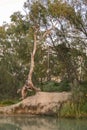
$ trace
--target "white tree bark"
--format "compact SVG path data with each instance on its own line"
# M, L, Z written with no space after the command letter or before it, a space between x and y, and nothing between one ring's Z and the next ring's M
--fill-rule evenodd
M37 46L37 36L38 28L34 27L34 39L33 52L31 54L31 60L30 64L31 62L30 67L30 71L29 72L27 81L20 91L21 91L22 100L23 99L27 96L26 95L27 91L30 90L30 89L36 91L34 92L40 91L40 88L35 87L32 81L33 71L34 73L34 67L35 65L34 60L36 52ZM48 30L43 34L42 39L44 38L51 33L51 29ZM25 97L23 96L24 94L25 96ZM40 40L41 40L41 39L40 38Z
M37 43L37 34L35 30L34 35L34 42L33 51L31 55L31 59L30 70L28 76L28 80L27 81L29 88L30 88L35 91L39 91L41 89L36 88L33 84L32 80L32 76L34 71L34 67L35 65L34 60L36 51Z

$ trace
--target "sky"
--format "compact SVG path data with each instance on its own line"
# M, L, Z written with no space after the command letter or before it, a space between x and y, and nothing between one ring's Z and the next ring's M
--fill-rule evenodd
M9 23L10 21L10 16L15 12L19 11L23 12L23 5L26 0L0 0L0 26L4 24L2 23L5 22Z

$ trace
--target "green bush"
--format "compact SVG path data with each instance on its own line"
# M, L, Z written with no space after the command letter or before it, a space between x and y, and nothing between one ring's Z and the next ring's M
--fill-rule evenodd
M51 82L45 82L41 88L43 88L43 91L50 92L59 91L59 87L58 89L59 83L55 83L54 81L49 81Z
M64 80L62 81L61 81L59 85L60 87L60 91L70 91L71 89L69 82L70 81Z
M60 112L60 116L63 117L77 118L80 118L87 117L87 102L82 103L84 104L80 104L76 103L78 104L72 102L68 102L64 104Z
M44 86L41 86L42 91L51 92L57 92L55 91L59 92L66 91L70 91L70 87L68 81L61 81L60 83L53 81L49 81L51 82L46 82L42 85Z
M79 105L77 104L71 103L73 102L67 102L69 103L65 103L62 108L61 111L61 117L66 117L75 118L79 118L83 115L80 114L82 113L80 103Z
M74 105L69 102L67 103L65 103L62 108L61 111L61 117L75 117L75 109Z

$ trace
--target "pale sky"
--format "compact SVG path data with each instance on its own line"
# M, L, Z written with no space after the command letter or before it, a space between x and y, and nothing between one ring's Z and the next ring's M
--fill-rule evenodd
M10 17L14 12L19 11L23 11L23 5L25 1L26 3L26 0L0 0L0 25L2 25L5 20L8 24L10 21Z

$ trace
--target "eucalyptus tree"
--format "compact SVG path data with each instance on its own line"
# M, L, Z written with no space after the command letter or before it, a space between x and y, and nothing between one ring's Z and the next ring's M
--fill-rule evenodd
M86 32L86 10L83 18L83 14L81 10L79 10L79 6L76 7L76 5L70 3L73 1L68 2L60 1L53 0L55 1L37 1L29 1L29 0L24 3L24 9L25 15L20 13L21 12L15 12L15 13L11 15L11 25L10 23L6 29L6 42L10 46L9 49L10 49L9 54L14 57L12 60L13 65L17 65L14 67L10 67L11 71L10 69L11 74L17 73L16 74L16 76L19 77L19 80L23 80L21 79L27 80L28 85L33 89L36 91L38 90L34 85L35 82L44 81L46 81L47 76L50 79L49 77L58 76L60 76L61 80L68 79L73 84L76 79L78 83L80 79L83 80L87 70L86 67L86 37L87 39ZM80 72L82 73L79 73L79 66L81 67ZM5 37L5 33L1 33L0 35L4 34ZM23 81L22 86L24 82L25 81Z
M76 1L72 0L70 4L71 4L71 7L72 5L75 11L75 16L73 17L69 17L68 21L69 20L71 24L72 25L73 25L74 36L73 38L74 40L73 45L76 46L77 49L81 51L79 52L82 52L80 56L79 61L81 63L80 66L80 71L83 72L79 74L81 75L79 75L83 82L87 76L86 77L87 68L86 70L87 62L86 64L87 58L87 2L84 0L83 1L79 0Z
M84 56L86 59L86 52L87 48L86 47L87 43L86 38L86 22L84 20L86 17L86 10L82 12L82 10L79 11L79 9L82 7L78 5L84 3L77 1L76 0L78 6L74 5L76 6L71 6L71 2L70 5L67 1L67 3L55 1L56 2L50 2L49 7L49 14L50 14L52 19L56 24L55 31L53 37L52 35L50 36L51 40L51 42L57 53L58 57L59 57L61 62L64 64L65 69L65 74L67 74L69 80L69 77L72 82L75 78L79 83L79 75L82 73L78 74L79 64L77 63L81 62L81 59L78 57L82 57L83 58L83 62L85 62L84 60ZM75 1L69 1L74 3ZM85 10L86 8L84 6L84 4L83 6L84 8ZM83 18L83 13L85 13L84 16ZM87 67L85 66L84 66L85 68ZM80 66L81 68L81 63ZM83 66L82 67L83 69Z
M15 97L17 88L17 84L15 83L18 83L17 76L16 77L15 73L16 72L18 68L18 64L14 61L16 61L16 57L14 56L16 56L14 52L14 50L11 45L10 39L8 39L7 32L6 33L7 27L7 25L3 25L1 28L0 33L1 33L0 38L0 88L1 92L0 94L0 98L2 97L4 98Z
M1 74L3 74L3 76L0 76L1 78L1 83L0 87L2 87L3 93L1 94L5 94L5 90L6 91L10 89L11 90L7 92L11 93L9 94L6 92L9 98L10 95L14 97L17 96L17 88L23 85L24 82L26 78L27 69L26 68L27 65L25 65L29 59L29 53L26 52L29 52L29 48L26 41L27 41L27 37L25 41L25 39L26 31L29 25L27 23L25 24L22 19L23 19L23 14L22 16L20 12L17 12L12 15L11 24L7 24L2 26L0 32L1 36L0 34L0 65ZM25 49L26 51L23 50Z
M46 39L44 39L43 43L48 43L53 52L55 51L57 56L60 63L62 63L62 68L61 73L63 69L65 76L71 81L69 82L73 82L75 78L78 82L78 62L76 62L80 59L78 58L81 54L81 48L80 48L82 44L81 45L82 40L81 33L78 31L82 31L81 30L82 19L77 11L77 9L75 12L75 8L70 5L70 4L62 2L63 1L47 1L47 3L42 5L40 1L32 2L27 1L24 5L27 19L33 28L33 29L38 28L38 40L40 43L41 39L40 41L41 36L43 37L44 32L48 32L49 30L49 36L48 33ZM79 20L81 22L78 24ZM83 31L85 32L84 29ZM80 54L79 52L80 50Z
M31 55L31 63L27 64L30 66L30 70L28 76L27 83L31 89L34 89L35 91L39 90L35 87L34 86L32 81L32 77L34 66L34 59L36 51L37 39L39 40L40 36L39 35L39 25L38 27L36 21L33 21L31 20L32 18L31 14L28 15L30 15L29 17L31 18L26 17L28 16L24 17L19 13L21 12L16 12L18 13L14 13L11 17L11 22L12 22L8 29L7 30L9 39L10 39L14 47L16 52L19 57L21 56L22 60L23 58L23 53L25 57L26 51L27 49L28 60L29 59ZM45 37L46 33L45 32L43 36L41 36L41 40L42 39ZM24 50L25 48L26 50ZM24 59L23 61L25 61ZM19 62L20 64L20 61Z

